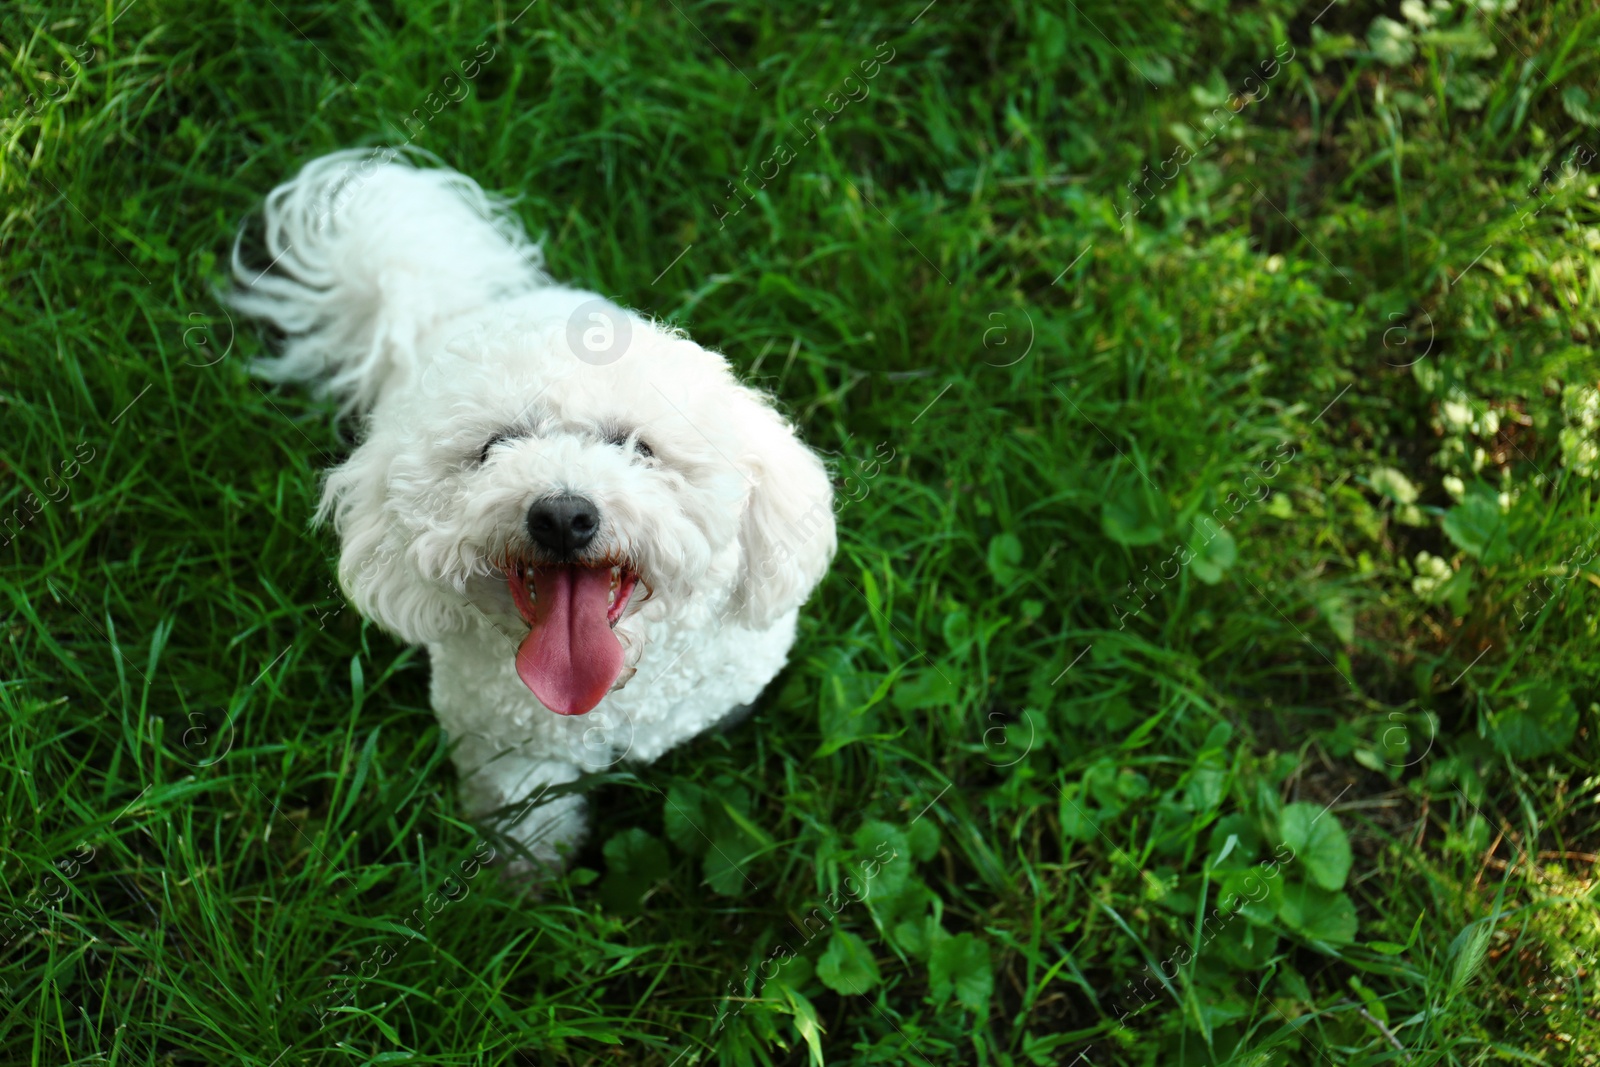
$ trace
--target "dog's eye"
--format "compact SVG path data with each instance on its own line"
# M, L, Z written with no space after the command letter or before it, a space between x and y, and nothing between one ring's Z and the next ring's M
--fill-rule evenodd
M634 438L634 449L636 453L645 458L653 458L655 454L648 444L643 439ZM617 447L625 447L629 439L629 434L618 432L613 432L606 437L607 443Z
M502 431L495 434L485 442L478 455L478 464L481 465L486 462L489 453L492 448L499 443L513 436L512 432L506 431Z

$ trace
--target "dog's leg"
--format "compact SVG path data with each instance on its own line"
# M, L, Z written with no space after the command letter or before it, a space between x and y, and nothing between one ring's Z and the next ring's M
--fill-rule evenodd
M582 774L579 768L566 762L533 755L520 749L507 749L463 776L462 794L467 814L480 824L508 839L518 849L507 856L507 875L536 878L558 872L583 839L587 829L586 803L581 796L561 793L555 788L574 781Z

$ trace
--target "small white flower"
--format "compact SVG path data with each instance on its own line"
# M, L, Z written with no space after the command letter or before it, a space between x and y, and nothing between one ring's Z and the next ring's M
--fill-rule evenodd
M1563 411L1566 422L1558 436L1564 464L1575 474L1586 477L1600 477L1600 420L1600 389L1587 385L1573 385L1563 391Z
M1417 554L1413 563L1415 574L1412 583L1413 592L1425 599L1430 599L1452 575L1452 571L1447 561L1423 550Z
M1569 424L1588 429L1600 428L1600 390L1590 386L1568 386L1563 395L1563 408Z
M1403 0L1400 10L1405 19L1420 28L1427 28L1433 25L1436 20L1420 0Z
M1371 484L1376 491L1402 505L1414 504L1419 494L1414 484L1400 471L1390 467L1379 467L1374 470L1370 477Z
M1385 16L1378 16L1370 25L1367 36L1367 42L1375 57L1387 66L1399 66L1410 61L1416 52L1409 28L1403 24Z
M1465 492L1465 486L1463 481L1460 477L1453 475L1447 475L1442 480L1443 487L1450 496L1458 501L1464 498Z
M1470 405L1464 401L1452 398L1443 402L1440 407L1440 414L1444 418L1447 428L1454 431L1466 430L1472 423L1473 415Z
M1600 445L1591 437L1572 427L1567 427L1560 430L1559 441L1563 456L1563 462L1573 473L1585 477L1600 477Z

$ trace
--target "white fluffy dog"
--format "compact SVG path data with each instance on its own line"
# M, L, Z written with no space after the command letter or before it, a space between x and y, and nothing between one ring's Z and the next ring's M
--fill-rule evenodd
M538 867L556 867L586 828L582 797L550 789L625 759L647 762L748 705L783 666L794 638L798 610L825 572L835 547L831 486L823 465L761 394L737 382L722 356L590 292L558 286L543 272L541 254L501 203L453 170L415 167L394 152L348 151L316 159L269 195L265 209L266 271L247 269L234 247L235 307L273 323L288 336L281 357L256 366L269 379L314 381L364 418L364 441L327 478L318 519L332 517L341 540L339 583L358 610L390 633L430 651L432 703L451 742L468 812L518 842Z

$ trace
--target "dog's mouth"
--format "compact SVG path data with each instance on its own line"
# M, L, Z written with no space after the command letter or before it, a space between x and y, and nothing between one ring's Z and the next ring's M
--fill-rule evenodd
M613 565L555 564L550 565L516 562L506 568L511 595L530 631L517 649L516 664L518 675L543 706L561 715L582 715L592 710L614 686L623 669L625 653L614 631L639 583L639 574L625 563Z

